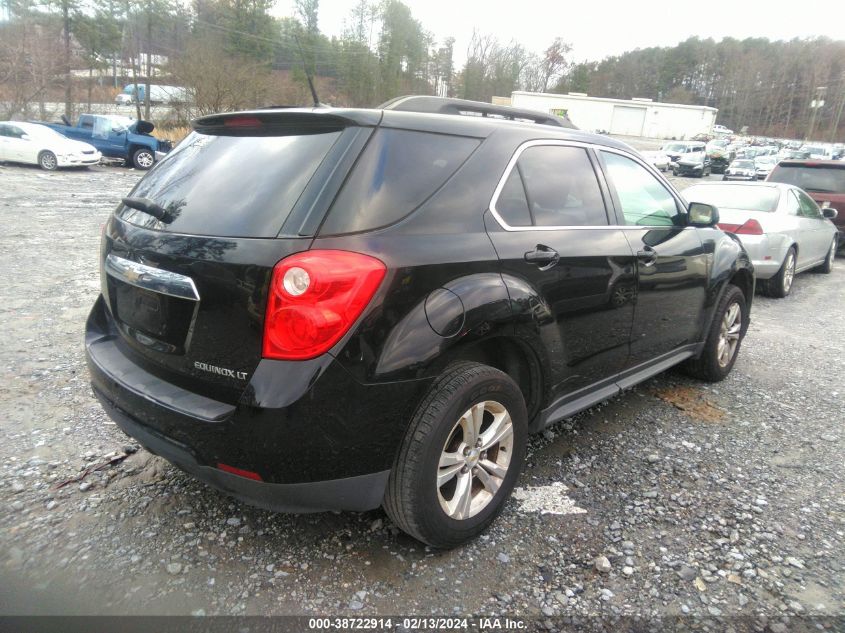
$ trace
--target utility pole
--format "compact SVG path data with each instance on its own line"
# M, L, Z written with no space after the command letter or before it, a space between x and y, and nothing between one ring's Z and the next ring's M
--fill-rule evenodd
M816 88L816 94L815 99L812 100L810 105L811 111L811 115L807 133L806 140L812 140L812 136L815 128L818 110L824 106L824 98L827 91L827 87L821 86Z
M830 142L832 143L836 141L838 129L845 105L845 72L843 72L840 81L840 93L839 102L830 134Z
M70 0L62 0L62 11L64 32L65 80L65 116L69 122L72 116L72 99L70 39L70 28L69 5Z

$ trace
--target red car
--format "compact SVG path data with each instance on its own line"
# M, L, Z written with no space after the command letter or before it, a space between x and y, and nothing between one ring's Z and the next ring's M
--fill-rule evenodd
M827 207L836 209L838 213L836 218L832 220L839 231L839 245L840 253L845 246L845 161L831 160L786 160L779 163L768 176L767 181L785 183L800 187L805 191L823 208Z

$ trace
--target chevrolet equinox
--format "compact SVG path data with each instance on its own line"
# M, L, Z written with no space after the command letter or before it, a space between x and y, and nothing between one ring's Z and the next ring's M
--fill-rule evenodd
M278 511L370 510L382 505L397 527L438 548L456 546L476 536L494 520L512 491L523 463L527 436L678 364L707 382L721 380L733 369L748 323L754 288L753 268L738 239L717 229L718 209L686 201L648 162L623 142L577 131L567 120L536 112L435 97L403 97L375 109L281 108L207 116L195 120L193 132L140 181L105 224L101 247L101 292L87 321L85 346L94 392L115 422L145 447L213 486L254 505Z

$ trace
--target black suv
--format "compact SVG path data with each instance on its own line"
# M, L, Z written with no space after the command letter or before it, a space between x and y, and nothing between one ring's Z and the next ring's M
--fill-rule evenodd
M376 109L275 109L203 117L194 122L195 131L142 179L105 225L101 249L102 291L87 321L86 350L94 391L113 420L141 444L215 487L258 506L282 511L367 510L383 505L397 526L426 543L447 548L471 539L493 521L515 485L524 457L527 436L680 363L705 380L721 380L731 371L748 324L754 288L753 267L737 239L716 229L717 209L687 202L637 152L621 142L571 129L564 119L480 103L408 96Z

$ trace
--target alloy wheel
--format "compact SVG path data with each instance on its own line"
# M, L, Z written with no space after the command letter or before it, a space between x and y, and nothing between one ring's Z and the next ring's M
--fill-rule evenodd
M717 356L718 362L721 367L727 367L735 355L739 342L742 325L742 311L740 305L736 302L731 304L725 313L721 324L718 344L717 349Z
M451 519L462 520L475 516L489 505L504 481L510 466L513 451L514 431L510 414L504 406L495 401L484 401L474 405L461 416L450 432L440 457L436 479L437 494L442 509Z
M55 154L49 153L44 153L41 157L41 166L46 170L55 170L57 166L57 160Z
M788 253L784 266L783 283L783 290L786 294L791 288L795 273L795 258L794 251L790 250Z
M151 168L154 162L154 158L153 155L147 152L141 152L137 154L136 159L139 167L146 169Z

